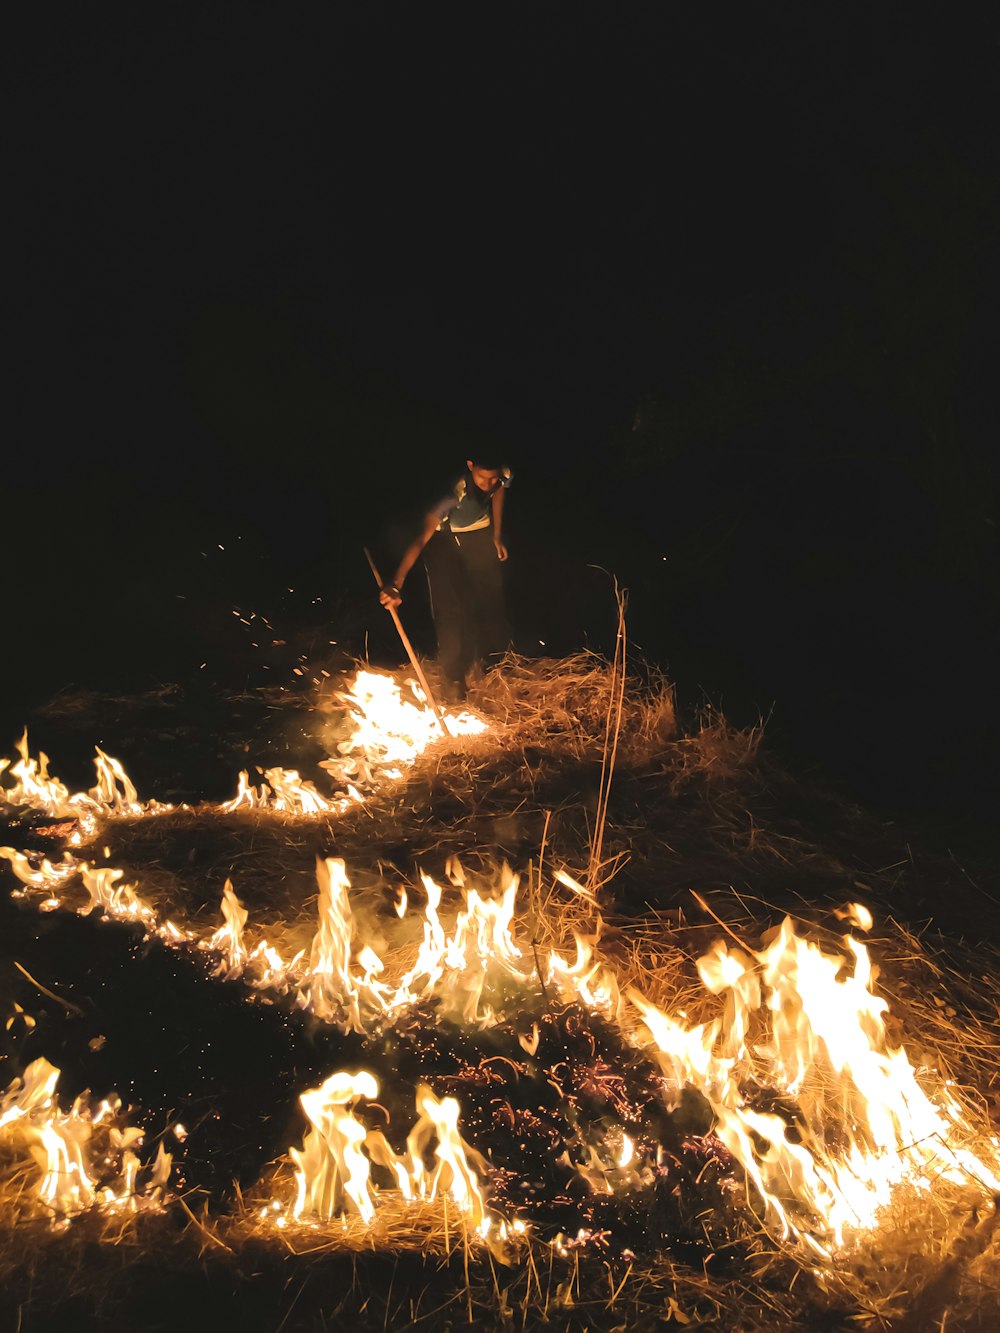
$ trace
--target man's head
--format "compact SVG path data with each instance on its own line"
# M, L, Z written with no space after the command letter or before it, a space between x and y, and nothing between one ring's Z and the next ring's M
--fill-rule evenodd
M483 492L490 493L496 490L498 486L505 484L510 475L509 469L503 466L495 456L486 454L478 454L467 460L467 466L476 487Z

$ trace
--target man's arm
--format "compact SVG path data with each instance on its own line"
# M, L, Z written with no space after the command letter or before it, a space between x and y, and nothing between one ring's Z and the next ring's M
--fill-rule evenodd
M379 596L380 603L387 607L398 607L402 601L401 590L407 576L428 542L438 528L440 520L438 515L432 513L425 517L424 524L420 534L403 554L391 583L383 584Z
M506 561L508 557L508 552L502 540L502 520L506 488L499 485L493 492L491 498L493 538L499 561Z

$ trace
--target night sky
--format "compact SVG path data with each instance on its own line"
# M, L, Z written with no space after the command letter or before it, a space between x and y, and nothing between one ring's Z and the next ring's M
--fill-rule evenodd
M944 11L931 23L904 6L363 5L74 8L19 32L7 46L11 319L5 473L3 720L12 728L46 695L71 683L120 690L196 675L251 685L288 680L293 657L253 649L232 623L234 606L266 612L289 644L394 652L360 548L366 543L392 565L416 501L476 448L499 448L517 473L509 504L510 604L520 647L538 652L611 647L613 575L629 588L632 640L671 674L689 711L707 695L740 722L768 712L774 746L881 810L986 818L995 796L997 555L994 450L997 187L994 35ZM404 609L422 646L431 647L425 599L417 586Z

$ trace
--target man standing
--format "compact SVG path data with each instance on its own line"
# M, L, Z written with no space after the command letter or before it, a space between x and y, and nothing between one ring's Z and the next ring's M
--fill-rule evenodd
M501 536L505 495L511 479L510 470L486 454L466 461L466 469L450 490L426 514L419 534L404 553L392 582L382 585L379 601L388 608L401 605L403 582L422 553L428 579L446 702L460 702L465 698L468 672L475 661L495 662L507 648L510 636L505 617L501 566L509 557Z

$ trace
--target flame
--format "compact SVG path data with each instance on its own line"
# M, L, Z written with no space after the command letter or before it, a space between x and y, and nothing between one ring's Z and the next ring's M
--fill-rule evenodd
M486 983L503 984L505 979L521 985L530 983L533 968L523 966L522 953L511 935L519 880L506 865L502 869L502 898L483 898L475 888L465 889L465 910L458 913L452 935L446 935L438 914L442 893L441 887L428 875L420 874L427 895L423 938L415 963L403 978L390 1006L395 1008L432 995L441 997L446 1011L470 1023L487 1023L495 1014L490 1004L480 1008Z
M297 770L277 767L264 771L265 783L258 787L251 785L247 770L240 771L236 796L221 807L225 812L234 812L241 809L263 810L302 816L309 816L334 812L342 808L344 803L323 797L312 782L302 779Z
M616 1017L620 1006L620 992L616 978L602 963L594 958L594 951L600 937L601 923L599 918L595 934L586 936L573 931L576 944L576 959L571 965L555 950L550 955L547 980L571 999L579 999L588 1007L608 1013L612 1017Z
M202 947L216 950L223 955L216 972L217 976L231 977L240 975L246 966L248 955L243 942L243 934L249 913L236 896L231 880L227 878L224 884L221 906L224 924L202 943Z
M95 1111L84 1094L77 1098L68 1112L60 1112L56 1091L60 1071L43 1057L28 1064L22 1079L15 1079L0 1101L0 1133L8 1135L20 1130L40 1172L34 1195L55 1220L64 1219L98 1204L103 1208L153 1206L161 1203L173 1161L161 1144L144 1189L140 1194L137 1185L141 1162L134 1150L143 1142L143 1130L116 1124L122 1109L117 1096L104 1100Z
M446 1193L476 1229L485 1235L491 1224L479 1178L486 1164L458 1132L460 1106L454 1097L436 1098L428 1086L420 1084L416 1096L418 1118L406 1139L406 1154L396 1155L382 1131L367 1131L354 1112L360 1100L374 1101L380 1088L372 1073L339 1071L330 1076L320 1087L301 1094L300 1101L311 1125L300 1148L290 1148L289 1155L295 1167L296 1195L290 1211L294 1218L327 1221L346 1210L355 1212L369 1225L377 1212L370 1172L373 1164L387 1170L404 1200L432 1200ZM426 1163L433 1144L433 1165Z
M470 1162L470 1156L481 1163L482 1159L462 1138L458 1131L459 1103L453 1096L437 1099L427 1085L419 1085L416 1097L419 1118L406 1140L413 1178L421 1195L432 1199L446 1190L477 1229L487 1221L484 1196L479 1186L479 1179ZM423 1159L429 1143L435 1135L438 1141L435 1150L436 1165L429 1175L423 1165Z
M69 838L72 845L79 846L93 837L100 819L144 816L172 811L174 806L154 801L140 803L134 786L120 761L95 746L97 782L88 792L71 793L63 783L48 772L48 757L41 751L37 760L30 755L26 729L16 747L21 759L11 766L7 760L0 763L0 779L7 770L17 781L8 789L0 783L0 798L14 805L24 805L47 813L55 819L73 819L79 826Z
M308 1214L327 1221L342 1210L346 1198L367 1224L374 1217L375 1209L369 1189L370 1160L361 1150L368 1132L353 1114L353 1106L362 1098L373 1100L378 1094L378 1083L371 1074L363 1071L353 1075L342 1071L331 1075L320 1088L302 1093L300 1101L312 1125L300 1149L291 1148L290 1155L296 1166L297 1196L291 1212L296 1219Z
M356 782L372 789L385 780L396 780L427 746L443 735L427 700L416 681L407 679L402 689L390 675L361 670L339 697L354 726L350 737L338 745L339 756L322 764L346 790L346 795L325 797L296 770L276 767L265 770L261 786L251 784L248 770L240 771L236 795L222 806L223 811L259 810L305 817L337 813L365 799ZM48 757L41 751L37 759L31 757L26 729L17 745L18 762L0 761L0 780L7 772L15 781L9 788L0 784L0 799L44 811L57 819L74 819L80 827L69 838L76 847L93 838L101 819L139 817L171 811L175 807L155 801L140 802L135 787L120 761L95 746L96 785L87 792L73 793L48 771ZM479 734L487 729L485 721L471 712L445 714L452 736Z
M95 747L97 756L95 761L98 777L97 785L88 793L98 805L117 815L133 816L143 813L144 809L138 801L136 790L119 760L105 754L99 747Z
M630 997L663 1069L668 1103L692 1085L710 1102L716 1135L743 1167L767 1226L776 1234L798 1238L822 1255L873 1223L900 1184L928 1191L938 1177L1000 1192L996 1141L972 1153L963 1110L946 1085L934 1087L886 1037L887 1002L875 991L876 973L866 946L849 936L834 954L801 937L788 918L760 952L718 941L697 962L702 985L716 1003L715 1015L697 1026L664 1011L634 989ZM576 958L552 949L542 982L533 950L517 940L517 876L504 866L498 896L468 884L456 859L445 870L462 903L449 930L442 918L443 889L430 875L420 874L426 898L417 954L389 969L369 943L355 953L356 931L345 862L332 858L317 861L318 923L310 951L287 962L265 938L251 948L246 939L247 913L227 879L222 896L222 925L199 942L220 955L216 975L287 991L319 1018L356 1033L418 1001L437 997L441 1013L466 1023L491 1024L510 1002L542 987L615 1019L620 1007L618 979L599 955L600 917L589 934L574 931ZM486 1169L458 1133L459 1104L419 1088L416 1121L402 1156L359 1119L357 1106L378 1094L373 1075L340 1073L301 1098L312 1128L294 1157L301 1177L294 1217L330 1217L347 1207L370 1224L378 1196L371 1169L386 1173L404 1197L430 1199L447 1192L480 1229L490 1225L480 1181ZM43 1171L37 1196L55 1216L68 1216L101 1201L137 1198L139 1131L119 1128L116 1109L93 1112L84 1098L60 1112L55 1094L58 1071L41 1059L0 1099L0 1132L24 1131ZM242 771L236 796L222 808L314 816L341 811L381 781L396 779L441 732L414 681L401 688L388 676L360 670L344 697L354 731L325 766L348 792L328 799L293 769L270 768L257 788ZM171 808L140 800L120 761L97 749L95 787L75 795L49 772L46 754L31 757L25 732L17 746L18 762L0 761L0 798L77 822L71 842L93 837L100 821L141 816ZM83 914L99 909L181 946L193 935L158 916L120 869L81 863L67 855L60 864L10 848L0 849L23 888L47 894L43 907L59 907L68 881L78 874L88 897ZM594 1189L612 1189L634 1179L641 1154L628 1136L610 1129L605 1142L587 1145L589 1161L579 1168ZM98 1132L115 1162L116 1184L105 1185L91 1146ZM840 919L865 932L873 925L870 911L854 902L837 912ZM469 713L449 716L453 733L474 734L486 725ZM563 870L555 879L596 910L594 895ZM145 1197L164 1188L170 1155L150 1174ZM529 1056L538 1051L538 1024L519 1038ZM401 890L396 912L407 911L406 890Z
M353 681L338 697L338 702L346 709L354 727L351 737L337 745L339 758L331 758L322 765L341 783L349 779L373 786L381 779L397 780L427 746L442 739L442 731L419 684L414 679L406 679L402 689L391 675L359 670ZM445 718L452 736L475 735L487 730L485 721L470 711L446 712Z
M278 949L265 937L250 949L244 937L249 913L237 897L231 880L227 878L224 884L221 905L223 924L210 935L198 941L198 948L220 954L219 961L212 975L228 980L242 977L256 989L272 988L281 991L287 990L290 978L302 957L302 951L286 964ZM191 938L168 921L158 932L169 943L182 942Z
M428 875L420 874L426 894L422 940L414 963L395 987L381 979L386 967L374 949L366 944L355 961L353 944L356 930L349 894L350 884L342 858L317 860L319 924L312 943L308 970L299 987L298 1005L349 1030L364 1031L366 1020L376 1014L390 1014L424 998L438 997L445 1013L469 1023L488 1024L495 1016L493 1004L482 997L509 983L521 987L532 984L533 966L524 965L522 952L511 935L519 878L503 867L501 898L483 897L475 887L464 890L465 908L457 913L453 931L447 934L438 913L443 889Z
M299 995L300 1005L322 1018L342 1023L349 1030L362 1031L361 1007L363 987L351 973L354 922L349 900L350 881L347 877L345 863L341 858L318 859L317 866L319 925L312 944L308 977Z
M156 929L156 910L139 897L135 885L120 882L125 878L122 870L110 867L95 867L83 863L80 867L80 876L90 896L89 904L78 910L83 916L98 908L121 920L140 922L150 930Z
M12 765L5 763L0 775L8 768L11 776L16 779L15 785L2 791L3 799L14 805L23 805L43 810L57 817L74 817L77 812L71 804L70 792L66 786L48 773L48 757L41 751L37 760L30 755L27 728L15 747L20 757L19 761Z
M442 732L417 681L407 679L401 688L391 675L361 670L336 698L349 717L353 728L349 737L337 745L338 754L320 764L347 793L327 798L295 770L275 767L264 771L262 785L252 785L248 770L240 771L236 795L221 807L227 812L250 810L291 814L300 817L340 813L352 805L365 801L364 791L374 790L385 781L398 780L428 745L441 739ZM445 717L452 735L475 735L487 729L485 721L471 712L447 713Z
M665 1070L675 1088L692 1082L706 1094L716 1118L716 1134L742 1165L762 1198L767 1223L784 1236L794 1233L822 1249L843 1243L847 1230L870 1227L896 1187L904 1181L928 1190L935 1178L976 1181L991 1192L1000 1187L995 1171L957 1142L966 1128L959 1105L944 1088L933 1101L920 1085L905 1050L887 1047L883 1018L888 1003L872 991L875 976L866 947L849 936L844 940L850 957L828 953L798 935L787 917L770 944L753 958L718 943L698 963L705 987L726 997L724 1017L688 1030L633 991L631 995L652 1036ZM770 1088L796 1105L795 1138L783 1117L753 1109L743 1092L754 1084Z
M871 930L874 923L871 911L861 903L852 902L836 910L834 914L838 919L847 921L862 931L867 932Z
M7 859L16 878L28 888L43 890L49 895L44 907L48 910L60 905L61 900L53 895L54 890L61 887L77 873L79 867L76 861L66 855L60 864L54 864L42 857L35 865L29 856L9 847L0 847L0 858Z

